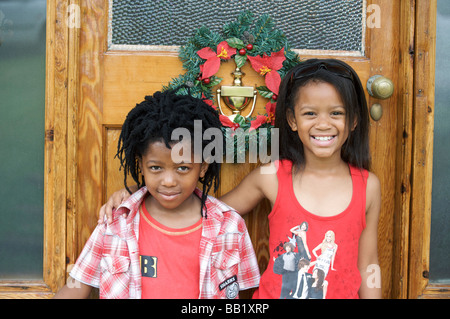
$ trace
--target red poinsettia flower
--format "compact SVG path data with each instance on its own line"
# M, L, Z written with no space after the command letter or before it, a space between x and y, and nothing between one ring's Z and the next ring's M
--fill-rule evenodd
M274 103L268 102L265 107L266 111L268 115L267 116L267 123L269 123L272 125L274 125L275 119L275 115L276 103Z
M214 52L211 48L207 47L197 51L198 56L203 59L206 59L206 62L200 66L200 70L202 75L201 80L208 78L215 74L219 70L220 66L220 60L229 60L232 56L236 54L236 49L229 46L226 41L222 41L217 47L217 52Z
M248 57L254 70L260 74L260 75L265 76L265 81L266 85L274 94L278 95L279 90L279 86L281 82L281 77L277 71L283 67L283 63L285 60L284 49L283 47L280 51L273 53L270 57L265 54L261 57L262 56L254 56L256 57L248 56Z
M251 126L249 130L249 132L258 128L263 124L267 122L267 117L263 115L258 115L256 119L251 122Z
M228 116L223 115L219 115L219 118L223 126L228 127L229 127L234 131L238 128L241 126L239 124L234 122L230 120Z
M210 105L213 109L217 110L217 106L214 105L212 100L211 99L207 99L203 93L202 94L202 99L206 104Z

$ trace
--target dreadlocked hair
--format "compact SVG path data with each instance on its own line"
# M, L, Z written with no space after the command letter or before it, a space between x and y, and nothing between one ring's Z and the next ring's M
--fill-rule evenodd
M203 100L187 95L177 94L177 90L170 90L162 92L158 91L151 96L146 96L145 100L135 106L128 114L123 124L119 139L116 157L120 160L121 167L124 171L124 186L130 194L131 192L126 182L128 173L137 184L139 189L146 184L139 167L139 160L144 155L150 144L157 141L164 142L167 147L171 149L170 143L179 142L171 140L172 132L178 128L186 128L190 133L192 142L194 137L194 120L202 120L202 135L209 128L216 128L221 129L222 125L217 111ZM210 190L214 185L214 193L218 188L220 177L220 163L213 161L209 165L204 177L198 179L202 183L201 212L203 217L203 208L207 218L206 199ZM202 138L202 153L208 142Z

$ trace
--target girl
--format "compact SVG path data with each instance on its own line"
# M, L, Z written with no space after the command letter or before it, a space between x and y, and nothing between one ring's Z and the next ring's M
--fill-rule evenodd
M315 268L313 271L312 277L314 281L313 282L311 286L311 288L309 292L308 299L326 299L326 294L328 282L325 279L324 281L325 275L322 269Z
M178 95L173 90L148 96L129 113L122 127L117 155L124 169L125 185L128 189L126 179L129 173L138 185L138 190L116 210L112 223L98 225L88 241L70 274L76 282L63 287L56 297L61 298L87 297L92 287L100 287L100 298L237 298L239 290L257 287L260 277L257 262L244 220L233 209L207 194L212 185L217 188L220 171L220 163L208 163L202 158L203 150L211 141L203 139L199 163L195 161L191 141L197 128L196 121L201 122L202 135L209 128L220 130L221 126L217 112L202 100L186 95ZM190 138L173 139L174 131L181 127L191 134ZM203 185L203 191L197 188L199 180Z
M331 270L335 271L334 266L334 262L336 254L338 247L335 243L335 238L334 232L330 230L325 235L323 242L313 249L313 253L317 260L316 265L315 263L315 268L322 269L326 276L331 268ZM319 257L316 252L320 249L322 251Z
M265 197L271 202L272 210L268 216L270 229L269 246L271 256L268 267L262 276L259 288L255 293L254 298L280 298L282 276L273 272L273 262L279 252L275 248L289 239L291 228L304 222L308 223L308 246L315 247L322 243L324 234L331 229L335 235L335 245L340 247L334 259L334 270L327 274L327 298L381 298L381 287L373 287L368 282L374 274L367 272L369 265L378 264L377 249L377 230L381 199L380 183L377 177L368 170L370 165L369 142L369 120L365 95L360 81L355 71L344 62L332 59L312 59L302 63L290 70L282 80L277 102L275 126L279 129L280 143L279 150L280 160L255 169L233 190L221 197L222 201L233 207L242 214L248 213ZM120 203L125 194L122 190L111 197L100 213L110 215L111 209Z
M306 222L302 222L301 225L295 226L290 230L295 236L299 254L300 258L304 258L309 260L310 262L311 258L308 247L307 242L307 237L306 233L308 229L308 225Z

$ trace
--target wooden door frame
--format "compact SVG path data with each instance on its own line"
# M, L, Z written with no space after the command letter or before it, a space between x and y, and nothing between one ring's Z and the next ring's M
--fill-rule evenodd
M92 59L96 59L101 67L105 48L95 46L99 39L83 38L84 28L101 28L98 37L107 37L106 23L107 15L99 12L98 8L108 9L106 0L56 0L47 2L46 104L45 109L45 175L44 228L44 266L43 281L0 281L0 298L35 298L50 297L65 284L68 266L74 263L81 246L80 231L90 225L96 217L91 211L89 220L79 218L84 207L79 198L85 183L92 183L88 187L95 187L98 179L102 179L103 168L100 163L99 171L91 182L84 176L79 176L84 154L80 149L81 142L78 132L85 129L83 122L88 119L99 122L95 111L102 108L102 102L97 99L102 94L90 94L99 83L97 78L80 78L80 68L86 68ZM436 0L401 0L401 16L400 52L399 113L403 117L398 124L398 147L396 157L397 162L394 222L394 253L391 298L450 297L450 287L429 284L427 276L429 265L430 224L434 113L434 79ZM81 8L81 27L68 27L69 6ZM102 147L102 132L94 132L100 139L97 146ZM93 200L99 201L98 207L103 199L101 194ZM101 74L101 70L93 70L93 74Z
M433 151L433 141L435 98L435 69L437 0L416 0L415 25L414 65L413 104L412 111L408 114L412 121L410 132L412 137L411 154L411 179L409 213L409 234L408 283L407 298L450 298L450 284L434 284L429 282L431 218Z
M75 207L76 153L77 137L76 130L78 102L78 69L79 61L78 42L80 29L68 27L68 14L69 6L73 4L79 5L79 1L72 0L68 1L59 0L47 2L45 103L44 187L44 219L43 280L0 280L0 298L51 298L57 290L65 284L66 274L66 258L68 251L72 250L70 237L75 236L76 232L74 228L69 228Z
M450 298L450 284L433 284L429 282L432 184L435 90L436 22L437 12L437 0L401 0L400 24L407 27L401 28L400 37L400 53L399 112L403 117L398 124L398 137L397 160L394 224L394 252L392 282L392 298L412 299L421 298Z

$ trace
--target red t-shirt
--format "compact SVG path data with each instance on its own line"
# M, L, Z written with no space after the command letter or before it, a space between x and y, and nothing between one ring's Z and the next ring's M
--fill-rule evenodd
M202 233L202 219L193 225L186 228L178 229L169 228L161 224L151 217L145 207L145 200L140 207L139 237L138 239L140 258L142 282L142 299L195 299L199 297L199 280L200 268L199 261L200 241Z
M357 266L359 237L365 226L366 187L368 172L349 165L352 179L353 189L352 199L349 205L344 211L337 215L329 217L320 217L309 212L300 205L294 193L292 179L292 162L284 160L279 162L279 168L277 172L278 184L278 191L276 201L272 210L268 217L270 230L269 245L270 255L268 267L261 278L259 289L255 293L254 298L285 299L322 299L325 294L325 299L340 298L357 298L361 282L361 277ZM291 229L295 232L300 231L299 236L293 233Z

